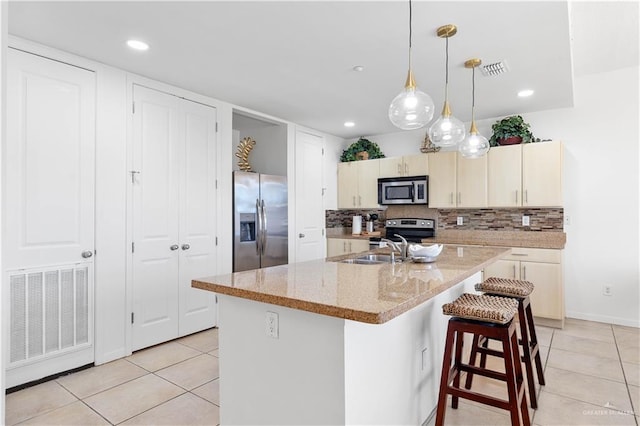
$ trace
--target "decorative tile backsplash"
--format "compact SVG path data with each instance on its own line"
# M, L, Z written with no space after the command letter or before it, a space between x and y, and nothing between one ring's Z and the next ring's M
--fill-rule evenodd
M476 230L517 231L552 231L563 232L564 213L562 208L512 208L508 209L442 209L438 211L437 229ZM522 226L522 216L529 216L530 226ZM457 225L457 219L460 215L463 219L463 225Z
M436 220L437 229L508 231L549 231L563 232L564 213L563 208L515 208L493 209L430 209L418 206L390 206L386 209L336 210L329 210L325 212L327 228L351 227L353 216L375 213L380 216L375 223L375 228L380 229L384 227L384 222L387 217L392 218L408 217L431 218ZM529 216L530 226L522 226L522 216ZM460 215L463 219L463 225L457 225L457 219Z
M359 215L363 216L363 221L367 214L378 214L378 218L374 223L375 228L378 229L384 227L385 215L385 210L369 209L356 209L352 210L325 210L326 224L327 228L352 227L352 220L353 216Z

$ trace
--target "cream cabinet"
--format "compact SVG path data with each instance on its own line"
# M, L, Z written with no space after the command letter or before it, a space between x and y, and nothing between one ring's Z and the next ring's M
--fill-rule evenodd
M458 154L457 157L457 167L456 171L457 183L457 192L456 203L458 208L487 208L487 156L475 159L467 159Z
M539 207L562 206L563 201L562 192L562 143L557 141L495 147L491 148L487 156L488 160L488 206L493 207Z
M429 208L482 208L487 207L487 156L477 159L465 159L455 151L428 154L429 186Z
M453 150L452 152L432 153L427 154L428 159L429 181L429 208L455 208L457 204L457 153Z
M347 162L338 164L338 208L378 208L377 180L379 175L379 160L368 160L364 161Z
M379 176L380 177L419 176L428 174L428 163L427 154L421 154L410 155L401 157L382 158L378 160L380 165Z
M334 238L327 238L327 257L332 257L342 255L367 251L369 250L369 241L365 239Z
M488 166L488 205L492 207L517 207L522 205L523 192L522 191L522 145L512 145L506 146L492 147L487 154Z
M513 248L511 254L484 269L484 279L491 276L526 280L532 282L535 287L530 299L533 313L535 317L551 320L548 324L562 327L564 318L564 291L562 267L562 250L549 249Z
M534 143L526 144L522 146L522 178L523 198L522 205L534 207L551 206L562 206L563 202L562 185L562 170L563 150L562 143L558 141Z

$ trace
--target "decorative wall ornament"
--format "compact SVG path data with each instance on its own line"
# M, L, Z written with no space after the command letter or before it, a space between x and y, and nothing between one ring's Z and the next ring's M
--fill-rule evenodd
M245 137L238 145L237 151L234 156L238 157L238 165L241 171L250 172L252 171L252 169L248 158L252 149L253 149L257 142L250 137Z
M421 147L420 150L423 153L434 153L440 151L441 147L439 146L434 145L430 139L429 136L428 131L425 135L425 137Z

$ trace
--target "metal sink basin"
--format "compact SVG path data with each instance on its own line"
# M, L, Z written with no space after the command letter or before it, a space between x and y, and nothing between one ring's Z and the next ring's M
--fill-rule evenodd
M356 258L342 260L341 263L371 265L387 263L391 263L391 256L387 255L373 254L368 254L366 255L360 256Z

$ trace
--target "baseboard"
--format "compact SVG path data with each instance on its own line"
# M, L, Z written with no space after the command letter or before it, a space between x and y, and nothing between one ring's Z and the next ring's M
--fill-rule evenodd
M633 319L616 317L603 315L599 315L579 312L569 311L566 316L569 318L590 321L633 327L640 328L640 319Z

